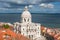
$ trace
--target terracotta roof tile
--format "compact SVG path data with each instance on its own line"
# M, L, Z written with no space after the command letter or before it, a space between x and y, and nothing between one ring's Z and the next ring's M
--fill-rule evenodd
M3 37L4 35L8 35L9 37L6 39L9 40L15 39L20 40L30 40L28 38L20 34L17 34L12 31L8 29L3 29L1 30L0 31L0 40L1 40L5 39Z

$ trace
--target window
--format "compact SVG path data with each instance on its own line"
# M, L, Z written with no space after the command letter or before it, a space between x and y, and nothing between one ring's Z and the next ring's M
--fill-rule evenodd
M36 33L36 28L35 31Z
M37 24L34 25L37 26Z
M39 27L38 28L39 30Z
M29 18L28 21L29 23Z
M39 32L38 33L39 35Z
M32 40L33 40L33 35L29 35L29 38Z
M29 37L30 39L30 34Z
M33 34L32 37L33 39Z
M24 28L23 29L24 31Z
M18 26L21 27L21 25Z
M18 31L21 30L21 24L18 28Z
M26 21L26 19L24 18L25 23Z

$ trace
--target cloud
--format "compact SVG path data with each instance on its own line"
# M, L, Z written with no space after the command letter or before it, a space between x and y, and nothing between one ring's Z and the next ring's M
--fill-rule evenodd
M0 1L11 2L19 4L26 4L24 3L29 4L36 4L45 3L56 2L54 1L58 2L57 1L59 2L60 0L0 0Z
M54 5L52 4L48 4L48 8L54 8Z
M27 6L30 8L31 8L34 6L32 5Z
M37 0L39 1L35 0L32 0L31 3L34 4L38 4L36 3L43 1L41 0Z
M20 4L23 3L23 4L25 3L29 4L28 3L36 4L44 2L47 2L45 3L49 2L60 1L58 0L0 0L1 1L12 2Z
M4 2L2 3L2 2L0 4L1 6L0 6L0 10L3 10L3 11L0 11L1 12L5 11L5 12L9 12L9 11L11 12L12 11L12 12L16 12L16 11L19 12L23 10L23 7L21 8L21 5L20 4L23 3L25 5L24 3L26 2L27 3L28 2L28 3L37 3L37 2L42 2L43 0L39 0L37 1L37 0L30 0L28 1L28 0L26 0L26 1L24 0L24 1L21 0L9 0L7 1L7 0L3 0L6 1L5 3ZM38 5L33 5L32 4L28 6L30 10L32 10L32 12L57 12L57 10L59 11L59 8L60 8L59 6L59 3L58 4L54 2L53 3L40 3L39 7ZM56 6L55 4L57 4ZM24 1L25 1L25 2ZM31 8L31 9L30 8ZM43 8L43 9L42 9Z
M47 6L47 4L43 3L38 6L46 8Z
M10 0L12 1L19 4L24 3L24 1L22 0Z
M24 3L24 1L20 0L0 0L0 2L7 2L16 3L21 4L19 3Z
M49 4L43 3L39 5L40 7L47 8L54 8L54 5L50 3Z

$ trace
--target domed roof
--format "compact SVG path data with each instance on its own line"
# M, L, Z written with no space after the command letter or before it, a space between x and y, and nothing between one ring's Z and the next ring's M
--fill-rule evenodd
M28 9L26 5L25 8L21 16L22 17L31 17L31 15L29 11L28 10Z

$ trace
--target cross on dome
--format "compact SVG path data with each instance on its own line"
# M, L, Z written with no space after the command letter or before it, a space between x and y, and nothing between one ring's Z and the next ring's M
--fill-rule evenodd
M24 10L27 11L28 11L28 7L26 5Z
M22 17L31 17L31 13L28 11L28 7L26 5L24 9L24 10L21 16Z

